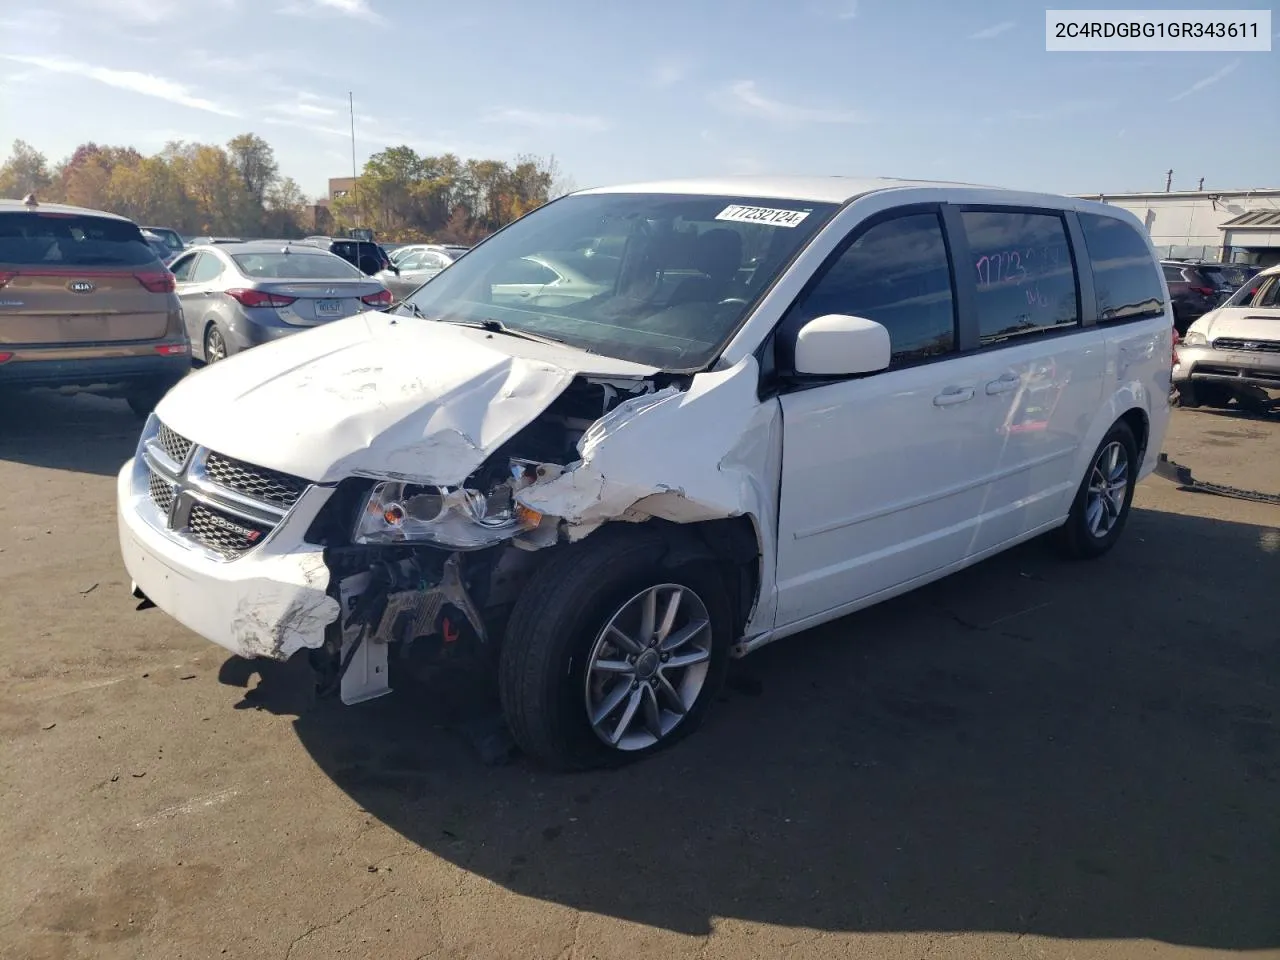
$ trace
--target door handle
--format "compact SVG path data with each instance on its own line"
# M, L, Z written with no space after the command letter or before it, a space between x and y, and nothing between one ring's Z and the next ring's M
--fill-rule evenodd
M986 393L989 395L995 395L1009 392L1017 388L1020 383L1020 377L1016 374L1012 373L1008 373L1003 375L999 378L986 384Z
M963 387L953 386L945 388L943 392L934 398L933 402L934 406L946 406L961 403L972 399L975 394L974 387Z

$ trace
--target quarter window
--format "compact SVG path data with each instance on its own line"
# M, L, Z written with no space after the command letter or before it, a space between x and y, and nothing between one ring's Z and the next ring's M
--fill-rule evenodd
M1077 326L1080 322L1076 279L1065 225L1060 215L1003 211L966 211L960 215L972 251L980 344L989 345L1024 336Z
M1147 242L1134 227L1115 217L1082 213L1079 220L1092 268L1099 323L1124 321L1163 315L1165 308L1164 295ZM1169 275L1170 267L1164 268L1166 279L1183 282L1180 269L1173 268L1173 276Z
M952 352L955 348L955 308L950 267L941 222L935 213L907 215L879 223L862 232L791 311L782 327L791 335L782 339L791 343L805 322L830 313L857 316L878 322L889 331L891 347L891 369Z

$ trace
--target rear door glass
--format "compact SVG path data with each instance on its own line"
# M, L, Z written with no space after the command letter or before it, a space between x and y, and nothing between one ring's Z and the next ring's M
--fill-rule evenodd
M21 266L60 267L138 267L157 263L158 257L135 224L128 221L86 215L36 212L0 213L0 263Z

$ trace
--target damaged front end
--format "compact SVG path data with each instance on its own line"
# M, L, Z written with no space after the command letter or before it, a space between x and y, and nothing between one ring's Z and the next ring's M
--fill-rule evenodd
M582 461L580 447L607 415L629 401L656 396L661 388L651 379L602 379L579 376L537 417L484 460L472 474L456 485L421 482L399 471L392 477L370 469L340 482L307 533L308 542L323 547L332 595L342 611L326 631L323 647L311 653L324 689L350 705L389 693L389 648L398 643L402 656L416 655L433 661L453 657L486 660L492 656L505 619L534 560L533 552L571 538L565 519L527 506L520 496L553 481Z

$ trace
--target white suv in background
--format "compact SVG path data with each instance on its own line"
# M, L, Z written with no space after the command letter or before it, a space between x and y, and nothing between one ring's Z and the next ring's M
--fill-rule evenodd
M1173 378L1183 406L1225 407L1235 398L1239 404L1266 406L1270 404L1268 390L1280 390L1280 268L1279 264L1262 271L1248 281L1221 306L1195 321L1177 347Z
M120 545L136 591L202 636L243 657L309 657L320 686L351 704L387 693L391 645L470 651L495 675L513 737L537 761L563 769L643 756L691 732L712 704L729 659L937 579L1042 533L1053 533L1072 556L1099 557L1122 535L1136 483L1154 469L1169 418L1172 313L1156 255L1138 219L1113 205L967 185L888 180L727 178L585 190L545 205L483 242L388 313L368 312L267 344L187 377L159 405L118 480ZM505 297L496 278L524 260L574 263L594 288L569 298L552 283Z

